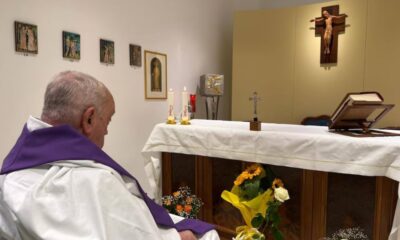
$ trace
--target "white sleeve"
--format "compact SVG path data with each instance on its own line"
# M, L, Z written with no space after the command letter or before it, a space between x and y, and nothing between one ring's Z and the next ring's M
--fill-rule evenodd
M213 231L209 231L201 236L196 236L200 239L198 240L220 240L219 236L216 230L211 230ZM173 214L170 214L171 218L175 224L176 223L177 223L183 220L184 220L184 218Z
M53 166L32 186L27 188L26 182L17 180L25 179L16 172L7 176L4 188L5 199L24 226L38 239L50 240L67 239L71 240L86 239L111 239L164 239L161 234L148 209L142 200L132 195L118 179L110 172L102 169L86 168L72 168ZM22 171L19 174L30 174Z

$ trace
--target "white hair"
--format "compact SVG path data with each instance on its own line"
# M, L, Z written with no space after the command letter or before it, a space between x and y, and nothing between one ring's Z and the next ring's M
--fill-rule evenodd
M101 112L101 109L107 98L110 93L105 85L91 76L77 71L66 71L58 74L53 79L48 85L46 89L43 109L42 112L42 120L68 124L75 126L78 124L83 113L88 107L93 106L96 110Z

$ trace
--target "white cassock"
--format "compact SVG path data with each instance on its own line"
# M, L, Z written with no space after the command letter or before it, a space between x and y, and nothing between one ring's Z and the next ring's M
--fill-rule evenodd
M5 176L3 185L1 186L5 201L18 220L18 226L24 239L69 240L94 239L125 240L131 239L170 240L179 240L180 236L175 229L167 229L157 226L148 208L142 199L135 183L127 177L123 177L110 167L87 160L76 160L72 161L61 161L39 167L13 172ZM30 116L26 127L31 131L51 126ZM214 229L201 236L200 240L216 240L220 238ZM182 218L170 215L175 222L179 222Z

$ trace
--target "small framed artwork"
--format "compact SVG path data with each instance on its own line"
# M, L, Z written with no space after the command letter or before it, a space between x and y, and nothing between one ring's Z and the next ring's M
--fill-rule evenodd
M142 66L142 59L141 46L137 45L130 44L129 46L130 64L131 66L140 67Z
M36 54L38 53L38 27L35 25L19 22L15 21L15 48L17 52Z
M62 34L62 38L63 56L64 58L72 60L79 60L80 58L80 35L75 33L63 31Z
M165 54L149 51L145 50L144 52L145 58L144 56L145 62L145 99L167 99L167 55Z
M100 61L101 63L110 64L114 64L115 62L114 43L115 42L107 40L101 39L100 40Z

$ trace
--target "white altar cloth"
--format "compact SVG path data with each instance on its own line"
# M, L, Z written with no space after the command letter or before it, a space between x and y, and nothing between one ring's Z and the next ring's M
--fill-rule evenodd
M149 158L149 154L165 152L187 154L262 163L313 170L370 176L386 176L400 182L400 137L387 137L357 138L339 135L329 132L327 127L278 124L262 124L262 132L249 131L249 124L244 122L215 121L203 120L192 120L192 125L187 126L160 124L156 125L143 149L147 174L153 179L152 187L159 186L160 174L160 157Z
M161 172L160 153L164 152L197 155L261 163L312 170L370 176L386 176L400 182L400 137L387 137L357 138L345 136L329 132L327 127L280 124L262 124L262 131L257 132L249 131L249 123L241 122L198 120L192 120L190 126L160 124L156 125L143 149L145 159L146 173L150 179L150 183L154 190L153 194L156 198L160 194L159 190ZM396 216L400 226L400 212Z

